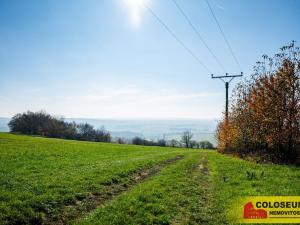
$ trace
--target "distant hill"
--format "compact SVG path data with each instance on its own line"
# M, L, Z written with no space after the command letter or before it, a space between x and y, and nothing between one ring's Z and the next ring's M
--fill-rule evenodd
M164 138L168 140L173 139L180 139L181 134L186 130L190 130L194 135L194 139L198 141L207 140L216 145L216 141L214 137L214 133L217 125L217 120L186 120L182 119L174 120L143 120L139 119L135 120L134 119L128 120L95 119L69 118L64 119L69 122L74 121L77 123L88 123L92 125L96 128L99 128L103 126L110 131L113 137L122 137L127 139L131 139L137 136L152 140ZM9 131L7 124L11 118L5 118L1 117L0 120L0 131L5 132Z
M93 125L94 127L99 128L103 126L112 133L112 137L122 137L130 139L137 136L153 140L164 138L168 140L173 139L180 139L181 134L186 130L190 130L194 135L194 139L198 141L207 140L216 145L216 141L214 135L216 128L217 120L212 119L208 120L180 119L176 120L154 119L144 119L146 120L138 119L117 120L99 119L87 119L69 118L65 121L86 122Z

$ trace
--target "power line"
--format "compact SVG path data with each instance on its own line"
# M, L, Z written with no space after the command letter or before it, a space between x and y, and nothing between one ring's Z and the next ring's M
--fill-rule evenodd
M237 59L237 57L236 57L232 48L220 24L208 0L206 0L206 2L215 21L222 35L222 36L226 43L229 49L231 54L233 57L237 65L241 71L242 71L241 67Z
M211 72L208 68L199 58L192 50L185 45L183 41L180 40L177 36L160 18L148 5L144 5L145 7L152 15L171 35L190 55L202 66L206 69L207 72L211 73Z
M226 71L224 67L220 61L210 48L203 38L202 37L200 33L191 21L187 15L177 2L176 0L172 0L175 5L180 12L189 24L196 34L200 40L205 46L216 61L221 68L225 73Z

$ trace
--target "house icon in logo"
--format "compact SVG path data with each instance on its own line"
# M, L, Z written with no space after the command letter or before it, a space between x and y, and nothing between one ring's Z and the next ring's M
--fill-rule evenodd
M263 219L267 218L267 211L262 209L255 209L252 203L253 202L249 202L244 205L244 213L243 218L246 219Z

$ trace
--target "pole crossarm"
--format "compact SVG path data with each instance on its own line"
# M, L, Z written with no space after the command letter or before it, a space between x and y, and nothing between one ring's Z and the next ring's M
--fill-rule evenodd
M234 75L229 75L227 72L226 75L220 76L214 76L214 74L211 75L211 76L213 79L218 78L229 78L242 77L243 76L243 72L240 73L242 74Z
M211 75L212 79L218 79L222 80L225 84L226 95L225 100L225 118L227 123L228 119L228 106L229 104L228 99L228 95L229 83L236 77L241 77L243 76L243 72L240 73L242 74L236 75L230 75L227 73L223 76L214 76L213 74ZM229 81L225 81L224 79L226 78L230 79Z

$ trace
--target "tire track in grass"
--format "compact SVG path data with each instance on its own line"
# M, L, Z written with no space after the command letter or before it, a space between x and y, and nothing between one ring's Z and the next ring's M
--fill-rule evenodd
M207 165L207 158L206 153L193 152L185 154L185 158L165 168L145 182L139 184L129 191L124 193L106 204L102 205L89 215L77 223L81 225L95 224L108 225L124 225L128 224L133 225L146 225L154 224L167 225L172 224L176 225L191 224L208 224L211 218L209 203L211 199L210 190L211 184L209 180L209 173Z
M153 167L143 170L137 172L128 177L121 180L116 179L112 178L111 182L103 183L103 190L101 193L93 192L92 191L88 197L80 198L80 196L77 197L78 199L75 204L66 205L64 206L62 215L58 218L46 218L44 224L51 225L62 225L67 224L71 221L77 220L84 215L89 212L109 201L113 199L124 192L130 190L134 186L157 174L161 170L169 165L173 164L185 157L182 154L177 156L169 159Z
M203 154L203 155L196 165L194 165L193 170L190 174L190 181L189 186L186 193L192 193L189 195L195 197L190 197L189 204L188 204L180 209L180 212L171 222L172 225L182 225L211 224L212 218L213 217L210 209L212 208L211 201L212 195L211 190L212 184L209 179L210 174L209 174L207 154Z

